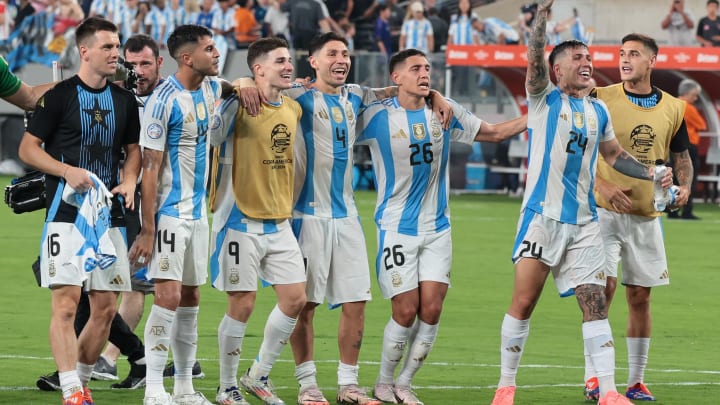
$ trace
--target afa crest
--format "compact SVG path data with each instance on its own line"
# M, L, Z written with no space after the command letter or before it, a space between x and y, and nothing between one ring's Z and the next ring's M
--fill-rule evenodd
M420 123L417 123L412 125L412 127L413 137L418 140L424 140L426 136L426 132L424 124Z

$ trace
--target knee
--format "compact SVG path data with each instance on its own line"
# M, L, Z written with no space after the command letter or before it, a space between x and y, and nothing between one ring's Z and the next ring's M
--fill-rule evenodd
M302 310L305 308L307 302L305 292L304 290L299 290L294 293L289 295L283 299L283 303L282 307L286 308L290 313L300 315Z
M422 307L420 308L420 312L419 316L422 321L428 324L433 325L437 324L439 321L443 306L441 301L433 301L427 304L423 303Z
M406 303L406 304L393 307L393 317L397 323L403 326L408 327L412 326L418 313L419 306L415 305L411 305Z
M627 286L627 301L629 308L642 308L649 307L650 303L650 293L651 289L648 287L631 286Z
M180 291L173 289L156 289L155 296L155 304L159 306L167 309L174 310L180 305L181 295Z
M508 313L515 318L521 320L529 319L531 316L537 301L531 297L526 296L522 295L517 296L513 297L512 303Z

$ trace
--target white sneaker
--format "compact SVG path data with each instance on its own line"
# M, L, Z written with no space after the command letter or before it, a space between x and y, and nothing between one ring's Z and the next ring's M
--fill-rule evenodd
M337 403L342 404L372 405L381 405L383 402L367 394L364 388L360 388L358 385L352 384L339 387L337 395Z
M418 399L414 392L413 392L409 386L395 386L394 390L397 400L399 404L414 405L424 405L424 403Z
M328 400L324 396L318 387L313 385L300 392L298 396L298 405L330 405Z
M213 405L212 402L208 401L201 392L197 391L192 394L177 395L173 397L173 405Z
M374 387L373 393L375 398L376 398L384 403L389 403L396 404L398 403L394 392L394 386L391 384L377 383Z
M268 377L264 377L259 379L253 379L247 373L240 377L239 382L242 388L248 393L259 399L266 405L285 405L285 402L276 395L274 387Z
M143 400L143 405L174 405L173 400L171 395L165 392L166 393L161 394L157 396L149 397L145 397Z
M216 402L221 405L251 405L248 401L247 402L237 387L234 386L223 391L220 391L220 388L218 388L218 392L216 396Z

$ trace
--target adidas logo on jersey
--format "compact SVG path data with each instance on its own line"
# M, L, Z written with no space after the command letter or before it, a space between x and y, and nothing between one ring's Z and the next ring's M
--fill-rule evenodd
M109 284L112 285L117 285L121 286L125 284L125 283L122 277L118 275L119 276L117 276L111 280Z
M407 139L408 137L408 135L403 131L405 130L401 129L400 130L391 136L391 138L396 139Z
M187 114L184 119L183 122L184 123L191 123L195 121L194 115L190 114Z

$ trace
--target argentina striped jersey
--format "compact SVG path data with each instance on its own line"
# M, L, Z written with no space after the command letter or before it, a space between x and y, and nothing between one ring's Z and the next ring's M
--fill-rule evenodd
M596 205L593 194L594 183L598 154L598 142L609 141L615 136L606 105L600 100L591 97L579 98L570 97L549 83L545 90L536 95L528 95L529 101L528 129L530 141L529 146L528 171L523 207L563 223L582 224L597 220Z
M450 228L448 201L449 187L448 164L451 141L471 144L480 128L482 121L453 101L449 100L453 110L453 117L449 130L444 130L441 124L428 107L418 110L407 110L399 105L397 96L371 105L361 113L358 119L358 142L368 144L371 152L378 191L375 220L379 228L408 235L431 234Z
M148 100L143 116L140 143L145 148L165 152L158 187L157 213L183 219L198 219L206 215L205 198L205 186L208 172L207 157L208 148L207 137L210 116L214 111L215 100L219 97L221 89L217 79L205 78L198 90L191 91L185 90L175 76L171 76L156 88Z
M375 95L372 89L352 84L346 84L338 95L325 94L314 89L309 91L303 87L295 87L285 92L299 103L304 111L301 121L301 136L296 137L294 154L295 162L295 201L294 208L297 213L328 218L342 218L357 215L352 186L353 172L353 148L356 137L356 126L357 116L361 108L375 100Z

